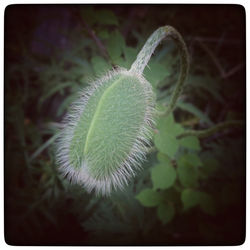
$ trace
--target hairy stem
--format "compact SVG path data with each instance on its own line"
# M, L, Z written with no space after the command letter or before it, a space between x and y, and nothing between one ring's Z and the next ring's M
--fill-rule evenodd
M135 61L132 65L130 71L142 74L146 65L147 65L154 51L160 42L164 39L169 37L176 41L180 51L181 61L181 69L179 78L175 89L171 97L171 99L166 111L165 110L164 115L167 115L172 112L176 104L176 102L183 88L183 85L187 77L189 69L189 57L187 48L185 42L180 34L177 30L170 26L163 26L158 29L150 36L140 52L139 53Z
M177 140L178 139L188 136L195 136L199 138L204 138L209 136L219 131L223 130L227 128L234 127L240 127L244 125L245 123L244 121L238 120L240 121L234 120L230 120L232 121L226 121L218 124L210 128L203 130L188 130L177 136Z

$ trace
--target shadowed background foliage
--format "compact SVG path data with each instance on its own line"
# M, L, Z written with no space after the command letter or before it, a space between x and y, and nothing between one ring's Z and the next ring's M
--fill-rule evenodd
M218 132L205 138L199 139L193 137L178 141L174 136L178 129L205 129L226 120L245 120L245 9L238 5L9 5L5 11L5 36L4 115L4 137L5 239L8 244L17 245L192 245L233 245L243 243L245 238L245 129L232 128ZM143 164L144 168L123 192L115 192L110 198L102 198L85 192L82 187L70 184L58 174L54 155L53 144L59 124L69 105L74 100L78 90L86 86L88 82L116 65L129 68L143 44L153 31L162 25L172 25L182 34L190 52L191 62L190 74L173 116L159 121L153 141L155 146L148 155L148 161ZM174 87L179 71L179 56L174 42L169 40L160 45L144 73L146 79L150 81L157 96L157 104L159 108L167 104ZM159 204L157 197L165 201Z

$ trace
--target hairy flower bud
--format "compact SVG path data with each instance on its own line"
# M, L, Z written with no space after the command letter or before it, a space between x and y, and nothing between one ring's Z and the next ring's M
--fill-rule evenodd
M154 95L150 84L141 76L123 69L110 72L105 76L92 83L90 87L84 91L78 100L72 104L71 109L65 119L65 126L58 141L57 156L61 171L66 175L74 182L81 184L89 191L93 190L104 195L110 193L112 189L121 188L126 184L129 178L135 174L136 169L140 166L141 162L145 157L151 135L151 128L153 121L154 106L155 104Z
M62 173L74 182L84 186L89 193L93 190L97 193L104 195L110 194L113 189L122 189L131 177L135 175L137 169L140 168L141 163L145 158L152 134L152 127L155 110L155 99L151 85L142 75L144 69L158 44L164 39L169 36L176 40L181 52L181 73L167 110L165 114L169 114L173 109L187 75L189 63L187 49L185 44L180 34L172 26L165 26L157 29L149 38L138 55L130 70L123 69L119 69L111 71L106 75L97 80L81 93L79 99L73 103L69 112L64 120L64 127L57 142L57 160Z

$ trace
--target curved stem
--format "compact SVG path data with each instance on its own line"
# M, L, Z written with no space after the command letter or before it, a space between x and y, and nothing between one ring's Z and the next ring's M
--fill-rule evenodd
M203 130L188 130L177 136L177 140L178 139L188 136L195 136L199 138L204 138L209 136L219 131L223 130L227 128L234 127L239 127L244 125L245 123L244 121L238 120L240 121L234 120L230 121L226 121L218 124L210 128Z
M168 115L174 108L177 100L183 88L183 85L187 77L189 69L189 57L187 48L185 43L182 37L178 31L174 28L170 26L164 26L159 28L150 36L141 50L138 55L135 61L132 65L130 69L131 72L135 72L138 74L142 74L145 67L148 63L154 51L160 42L164 39L170 37L177 42L180 51L181 61L181 70L179 78L175 89L171 97L171 99L166 111L165 110L164 115Z

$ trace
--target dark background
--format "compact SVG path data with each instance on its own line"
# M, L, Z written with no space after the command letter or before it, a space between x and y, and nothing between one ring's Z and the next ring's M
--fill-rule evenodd
M77 88L85 86L88 78L97 75L95 65L114 66L118 63L106 49L106 35L117 29L126 41L126 45L138 49L155 29L163 25L172 25L181 33L188 46L191 58L190 77L201 77L203 86L209 88L210 82L221 85L210 92L215 91L214 96L198 90L194 85L186 88L189 101L194 103L216 123L220 122L228 118L245 120L246 95L245 70L245 9L239 5L10 5L5 9L4 88L4 187L5 239L8 244L15 245L183 245L231 245L244 243L245 234L245 132L241 130L233 130L228 133L221 132L203 141L203 151L211 146L214 157L219 158L221 169L199 185L208 185L215 192L223 189L225 202L217 201L218 207L216 215L208 215L195 208L188 213L177 213L172 223L164 226L157 220L144 232L137 229L127 229L125 225L130 225L129 210L126 218L121 218L114 204L119 203L122 195L110 199L93 197L79 187L69 184L57 174L52 147L45 148L36 157L32 154L51 138L55 131L52 123L60 122ZM144 214L144 220L150 220L156 213L135 203L139 214ZM174 63L168 82L173 85L179 68ZM113 11L113 15L107 13L94 20L92 13L101 10ZM185 120L188 116L177 110L175 114L179 122ZM71 86L55 89L58 83L74 82ZM216 92L223 98L222 103L215 99ZM154 159L153 155L145 166L149 168ZM169 50L173 57L177 57L176 50ZM204 128L203 124L195 124L193 128ZM160 88L163 94L170 86ZM96 211L100 212L102 219L96 215ZM108 64L101 64L100 57ZM115 25L114 15L119 25ZM98 55L99 61L92 59Z

